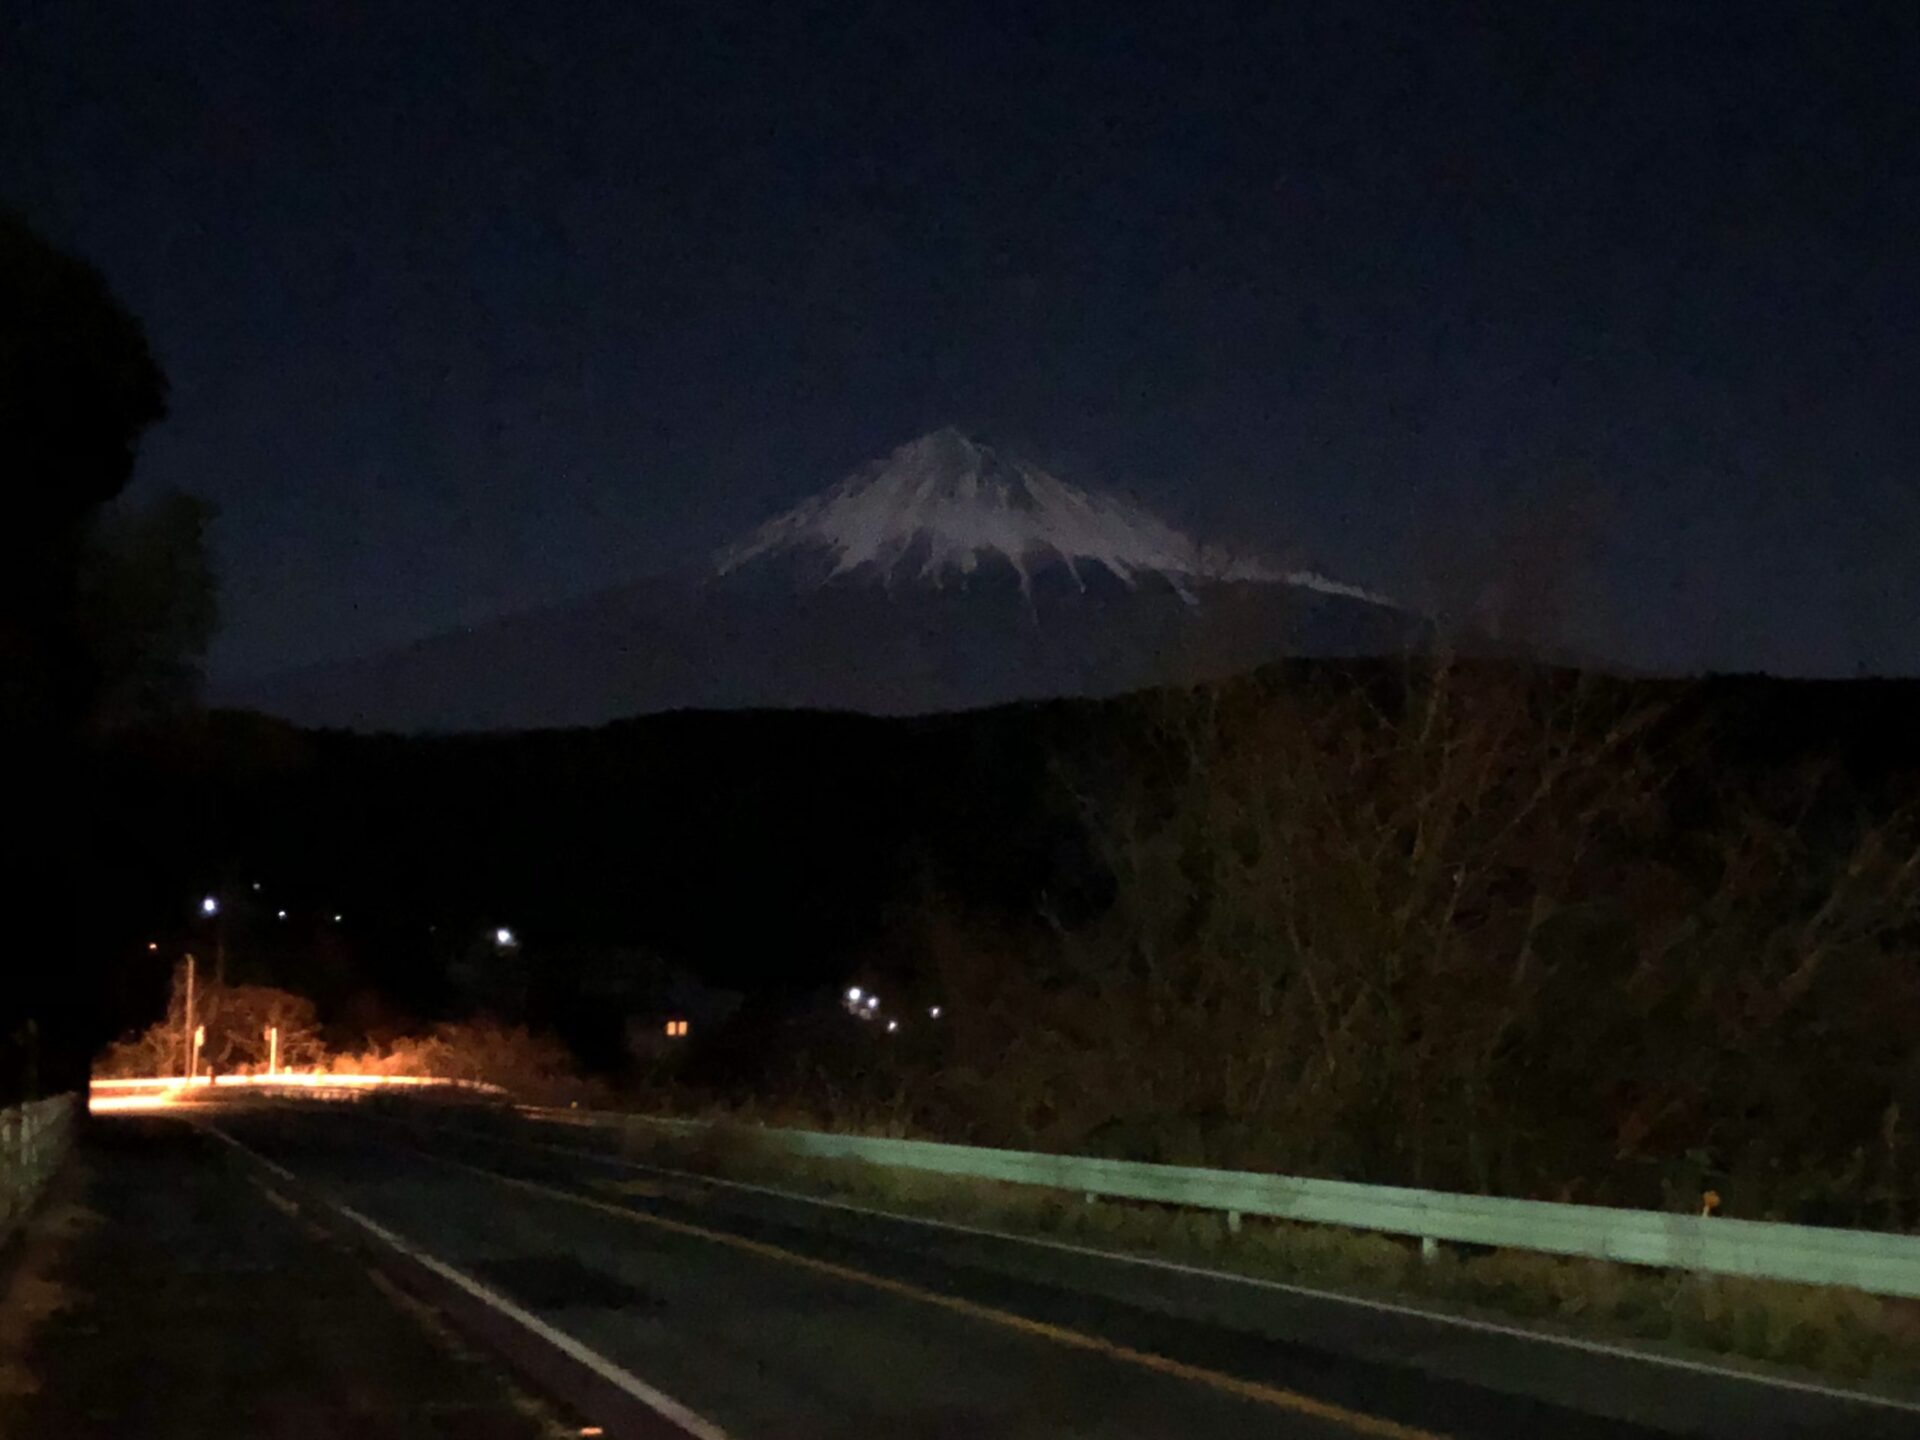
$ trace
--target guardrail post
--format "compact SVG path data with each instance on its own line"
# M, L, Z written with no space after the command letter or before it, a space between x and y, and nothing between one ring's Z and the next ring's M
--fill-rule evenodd
M1434 1237L1426 1236L1421 1239L1420 1253L1423 1263L1430 1264L1434 1263L1440 1258L1441 1252L1440 1242Z
M1242 1213L1237 1210L1228 1210L1227 1215L1227 1225L1229 1233L1237 1235L1242 1231Z

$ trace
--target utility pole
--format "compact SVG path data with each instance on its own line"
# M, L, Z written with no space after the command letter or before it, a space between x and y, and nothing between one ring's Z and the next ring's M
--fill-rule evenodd
M194 1001L195 957L189 952L185 957L186 967L185 1009L183 1029L183 1074L191 1080L194 1058L194 1021L193 1017Z

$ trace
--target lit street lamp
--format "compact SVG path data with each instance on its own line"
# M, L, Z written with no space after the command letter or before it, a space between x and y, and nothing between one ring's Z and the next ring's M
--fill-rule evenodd
M217 921L214 931L216 970L216 980L224 984L226 969L226 936L227 924L220 898L214 894L207 894L200 902L200 913L205 919Z
M496 929L494 933L494 939L497 947L504 949L513 948L517 943L516 936L510 928L502 926Z

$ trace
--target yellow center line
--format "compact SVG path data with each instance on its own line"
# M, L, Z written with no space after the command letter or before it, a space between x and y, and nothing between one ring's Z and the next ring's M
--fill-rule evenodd
M701 1239L838 1280L926 1304L985 1323L1210 1388L1221 1393L1342 1426L1356 1434L1383 1440L1447 1440L1444 1436L1292 1391L1189 1364L1151 1352L1137 1350L1084 1332L1038 1320L730 1233L676 1220L476 1166L409 1146L422 1156L518 1188L671 1233Z

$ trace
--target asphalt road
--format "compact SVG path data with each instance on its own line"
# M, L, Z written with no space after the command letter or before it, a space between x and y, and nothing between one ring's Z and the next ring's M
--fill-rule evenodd
M131 1116L93 1126L18 1246L0 1256L0 1435L10 1440L323 1440L347 1435L359 1440L552 1440L578 1431L477 1347L466 1343L233 1161L225 1147L177 1120Z
M656 1433L749 1437L1102 1437L1402 1437L1612 1436L1885 1437L1920 1435L1920 1413L1597 1349L1586 1349L1228 1279L893 1219L635 1166L557 1132L422 1109L412 1121L347 1105L240 1107L204 1117L228 1138L232 1184L261 1169L287 1196L348 1220L371 1250L400 1247L426 1282L453 1296L519 1363L567 1350L612 1406L648 1403L680 1418Z

